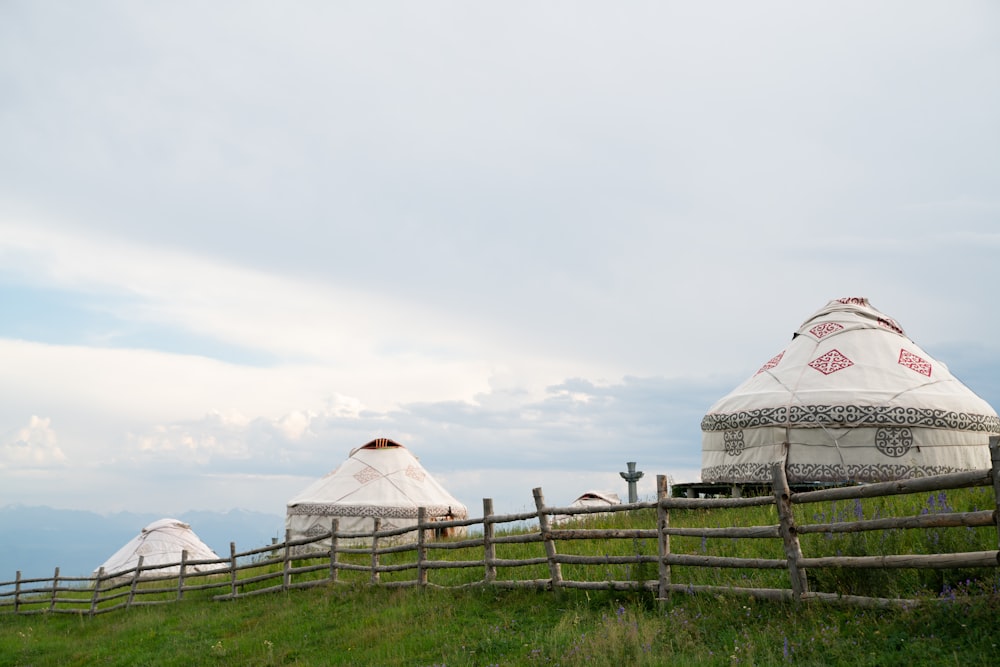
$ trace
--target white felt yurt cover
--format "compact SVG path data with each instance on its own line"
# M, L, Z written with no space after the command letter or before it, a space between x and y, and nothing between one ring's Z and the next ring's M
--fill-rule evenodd
M609 506L622 503L617 493L590 490L577 497L570 506L575 507Z
M381 530L416 526L418 508L425 507L428 519L448 520L468 518L467 508L437 482L406 447L390 439L380 438L352 451L346 461L322 478L311 484L287 503L286 526L292 540L330 532L333 518L338 519L338 532L363 532L372 530L375 517L381 518ZM417 540L416 531L405 535L396 541ZM451 530L447 535L464 534L464 530Z
M218 555L199 538L187 523L171 518L165 518L156 521L143 528L140 533L107 559L102 565L106 576L136 568L140 557L143 556L143 570L140 577L169 576L179 575L183 551L187 550L187 561L208 560L219 559ZM204 573L224 567L224 565L191 565L185 567L185 574ZM98 575L99 568L93 572Z
M585 492L576 498L570 505L570 507L600 507L605 508L622 503L617 493L592 490ZM604 515L606 513L594 513L567 515L563 514L553 516L553 522L558 524L577 519L583 519L591 517Z
M1000 433L1000 421L994 409L906 336L900 325L860 297L833 300L807 320L795 333L790 343L741 385L713 405L702 421L703 443L702 478L704 482L770 482L772 464L783 461L789 482L875 482L990 467L988 436Z

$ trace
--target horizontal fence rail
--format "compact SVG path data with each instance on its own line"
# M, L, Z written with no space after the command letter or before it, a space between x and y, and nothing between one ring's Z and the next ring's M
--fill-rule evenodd
M293 540L287 531L283 542L238 553L233 542L227 558L189 561L185 551L177 563L147 564L141 556L134 568L108 573L101 569L91 577L64 577L58 567L51 578L23 578L18 571L14 580L0 583L0 613L31 614L66 613L93 616L120 609L180 601L191 591L210 591L213 600L234 600L249 596L338 583L452 588L479 587L650 591L661 601L676 593L736 594L776 600L836 602L873 607L918 603L914 600L811 590L811 577L824 570L1000 568L1000 549L908 554L804 556L799 536L829 537L881 531L995 528L1000 548L1000 441L990 437L991 469L792 493L781 465L773 467L772 494L752 497L726 498L671 498L666 476L657 476L657 500L600 507L547 507L540 487L533 490L535 511L496 516L491 499L483 499L483 518L433 522L420 507L415 527L383 529L379 518L369 532L341 532L336 518L324 534ZM915 516L862 518L797 524L794 509L839 502L985 486L992 490L992 509L965 511L939 511ZM674 581L675 568L787 572L787 587L720 585ZM671 511L714 511L734 508L764 508L778 523L748 526L671 527ZM781 546L775 557L747 557L701 553L679 553L671 549L671 537L686 540L764 540ZM610 517L622 512L638 513L656 524L649 528L588 528L581 518ZM465 582L437 583L430 580L449 570L476 570ZM476 527L475 533L436 542L435 530ZM570 553L575 542L609 546L605 554ZM631 545L632 549L612 549L613 544ZM572 568L573 577L565 575L562 567Z

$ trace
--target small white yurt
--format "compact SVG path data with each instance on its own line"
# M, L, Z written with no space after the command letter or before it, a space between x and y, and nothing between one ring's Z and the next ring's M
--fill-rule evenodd
M701 424L703 435L702 482L770 482L773 463L784 463L789 482L876 482L990 467L989 436L1000 433L1000 420L993 408L952 375L946 366L910 340L896 321L875 309L865 297L832 300L799 327L786 347L764 364L755 374L711 407Z
M568 506L572 508L583 507L597 507L605 508L622 503L617 493L592 490L584 492ZM573 520L584 519L596 516L603 516L607 513L598 512L592 513L566 515L557 515L553 516L553 522L557 524Z
M346 461L322 478L309 485L287 503L286 526L292 540L330 532L333 518L338 520L338 532L359 532L372 531L375 517L381 518L381 530L417 526L418 508L424 507L430 520L467 519L467 508L434 479L406 447L388 438L378 438L352 451ZM436 538L465 534L465 529L435 531ZM396 539L396 541L416 541L417 535L415 531Z
M183 552L187 551L187 561L219 559L218 555L199 538L187 523L171 518L163 518L152 523L142 529L140 533L107 559L102 565L106 576L136 568L140 557L143 556L143 570L139 578L166 576L176 576L180 574L180 563ZM225 565L192 565L185 567L185 574L202 574L225 567ZM100 572L99 568L94 570L94 577Z
M574 500L569 507L607 507L612 505L616 505L622 503L617 493L592 490L585 492Z

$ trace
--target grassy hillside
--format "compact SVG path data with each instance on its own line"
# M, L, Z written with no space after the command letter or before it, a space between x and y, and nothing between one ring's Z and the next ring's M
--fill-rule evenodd
M600 593L579 591L439 590L373 588L360 582L264 595L228 602L213 602L208 592L190 593L183 602L118 611L92 618L70 615L0 616L0 665L452 665L855 665L994 665L1000 652L1000 582L996 568L976 571L938 571L922 575L909 570L809 573L823 589L865 594L898 594L926 601L919 606L890 610L763 602L734 595L677 595L661 605L648 593ZM912 530L815 539L802 546L811 555L835 553L925 552L996 547L995 529ZM940 495L832 505L797 519L801 522L987 507L992 498L981 489ZM787 575L698 568L674 568L674 580L785 585ZM760 540L672 540L673 551L754 556L776 548ZM761 507L721 515L696 511L672 514L672 525L745 525L774 522ZM655 553L655 543L620 541L613 544L580 542L573 549L598 554L613 548ZM603 525L650 527L649 512L603 520ZM450 584L482 576L467 571L445 571L433 582Z
M995 665L1000 646L1000 595L968 597L961 590L953 599L910 610L880 611L756 602L742 597L682 596L661 608L647 597L571 592L403 590L354 586L321 588L256 597L229 604L195 599L90 618L66 616L0 616L0 665L366 665L699 665Z

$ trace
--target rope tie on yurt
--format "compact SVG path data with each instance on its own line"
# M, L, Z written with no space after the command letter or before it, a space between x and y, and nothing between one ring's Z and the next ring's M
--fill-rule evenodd
M798 395L797 391L784 383L769 370L767 372L776 383L787 391L790 397L786 405L786 421L785 428L787 445L784 454L783 466L787 467L787 459L791 444L789 433L792 425L787 420L791 413L792 404L796 403L806 411L810 418L827 436L835 447L839 459L844 480L848 480L849 476L843 452L840 446L839 439L820 421L814 409L803 401ZM804 368L799 377L803 374Z

